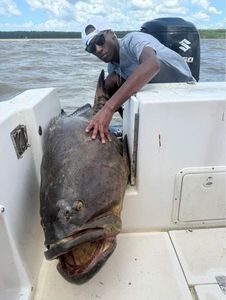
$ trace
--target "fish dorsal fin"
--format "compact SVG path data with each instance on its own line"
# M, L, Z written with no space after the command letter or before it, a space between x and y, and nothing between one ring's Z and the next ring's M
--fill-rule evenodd
M80 107L72 113L68 116L80 116L84 114L88 111L90 111L91 107L92 106L88 103L86 104L81 107Z
M94 113L95 114L101 109L109 98L106 91L105 84L105 75L104 70L102 70L99 76L97 84L95 96L93 109Z

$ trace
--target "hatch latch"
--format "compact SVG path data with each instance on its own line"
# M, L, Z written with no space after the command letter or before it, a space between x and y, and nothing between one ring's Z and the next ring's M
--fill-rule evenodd
M23 153L24 153L29 146L30 146L28 142L28 137L26 127L25 125L19 125L10 133L13 143L18 159L22 158Z

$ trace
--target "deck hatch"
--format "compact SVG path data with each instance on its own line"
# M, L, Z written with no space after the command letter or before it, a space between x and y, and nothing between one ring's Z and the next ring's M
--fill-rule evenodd
M204 223L212 221L221 221L225 219L225 186L226 172L224 166L217 166L213 167L207 167L187 168L180 170L176 177L173 212L173 221L176 223L186 223L190 222L197 223Z

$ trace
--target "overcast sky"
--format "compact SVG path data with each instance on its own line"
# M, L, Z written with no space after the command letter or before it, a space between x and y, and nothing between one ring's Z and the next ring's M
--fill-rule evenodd
M225 28L226 20L225 0L133 0L129 1L123 0L89 0L85 1L67 0L0 0L0 31L21 30L31 30L70 31L80 31L83 23L91 16L100 15L106 18L113 30L139 30L143 23L150 20L161 17L181 17L188 21L192 22L197 28Z

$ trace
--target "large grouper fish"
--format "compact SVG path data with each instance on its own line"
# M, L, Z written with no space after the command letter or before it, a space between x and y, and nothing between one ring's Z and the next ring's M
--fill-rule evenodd
M104 84L104 73L102 69L97 85L94 106L84 106L71 115L62 114L51 121L47 131L41 168L40 208L41 222L44 231L46 248L45 255L47 260L58 259L57 269L62 276L70 282L80 284L90 279L102 266L115 249L116 245L116 235L121 231L121 221L120 214L125 191L127 186L129 174L129 166L125 138L123 142L112 135L112 142L101 143L99 139L92 140L90 134L84 132L91 117L102 107L107 99Z

